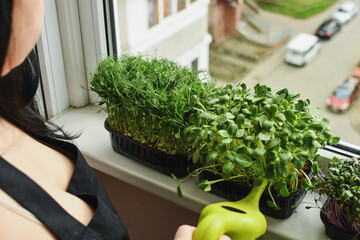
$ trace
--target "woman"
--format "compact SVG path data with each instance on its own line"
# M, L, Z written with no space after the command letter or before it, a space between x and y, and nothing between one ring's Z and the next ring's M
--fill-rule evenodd
M64 140L72 140L75 136L70 136L57 127L46 123L38 113L34 98L39 82L39 68L36 54L33 49L39 36L42 24L43 16L44 0L0 0L0 7L0 239L129 239L127 231L112 205L98 179L79 151L76 146ZM186 240L191 239L195 228L191 226L182 225L175 235L175 240Z
M36 54L33 49L39 36L42 24L44 0L1 0L0 5L0 68L0 170L0 239L129 239L127 231L113 207L99 181L78 150L73 144L61 140L73 139L56 127L48 127L36 111L34 101L34 97L39 81L39 68Z

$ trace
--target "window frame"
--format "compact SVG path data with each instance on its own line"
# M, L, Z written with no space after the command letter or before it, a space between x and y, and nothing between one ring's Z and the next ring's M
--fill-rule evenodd
M120 35L118 27L118 20L117 1L111 0L98 1L96 0L80 0L67 2L63 1L48 0L45 6L45 20L41 35L39 39L37 47L41 69L44 98L46 102L46 107L42 107L50 119L58 115L69 107L82 107L97 101L97 96L91 96L88 90L90 78L90 72L95 69L98 62L105 56L109 54L117 54L120 49ZM324 158L329 159L335 156L338 157L360 157L360 146L341 141L336 146L327 146L318 153ZM68 78L66 62L72 62L79 60L82 70L80 79L72 80ZM73 44L79 48L77 53L69 55L63 53L74 49L65 47L67 41L74 40ZM58 94L59 86L68 90L65 94ZM59 29L57 34L50 32L49 28ZM69 36L81 28L81 31L70 38ZM74 99L79 92L83 96L78 99ZM57 49L61 49L61 54L50 50ZM55 59L62 59L62 63L56 64ZM193 3L200 3L203 1L198 0ZM108 13L105 17L104 8ZM198 61L199 66L203 65ZM66 107L59 107L61 104ZM191 1L187 0L187 5ZM76 88L75 92L72 88Z

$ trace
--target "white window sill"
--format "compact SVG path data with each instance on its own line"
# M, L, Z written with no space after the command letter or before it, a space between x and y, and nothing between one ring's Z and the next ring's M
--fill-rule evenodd
M71 108L51 120L65 129L75 133L82 132L82 134L75 142L86 158L91 167L139 188L152 193L186 208L194 211L200 213L203 207L212 203L227 200L203 191L197 188L193 179L186 181L182 186L183 198L179 198L176 193L177 182L170 177L151 169L115 152L111 146L109 134L104 127L104 122L107 116L106 112L98 112L100 108L96 106L90 105L86 107L77 109ZM284 220L280 220L267 217L267 233L260 239L316 239L320 240L325 239L329 239L324 232L324 227L320 219L319 208L304 209L307 206L314 206L314 194L308 192L304 199L302 204L297 208L297 212L293 214L290 218Z

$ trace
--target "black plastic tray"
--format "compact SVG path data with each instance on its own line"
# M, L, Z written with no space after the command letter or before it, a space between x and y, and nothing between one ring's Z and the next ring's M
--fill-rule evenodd
M104 125L106 130L109 131L111 142L112 147L116 152L128 157L151 168L156 170L169 176L172 174L179 178L183 177L189 174L187 169L193 164L188 160L187 156L178 154L173 155L164 153L149 147L119 133L111 129L106 118Z
M360 240L360 236L359 235L356 239L355 237L356 236L342 229L336 227L330 222L329 221L326 215L323 211L320 211L320 216L325 228L325 232L331 239L336 240L352 240L357 239L355 240Z
M293 213L300 202L302 201L306 194L306 189L300 188L299 190L291 194L287 197L285 197L274 195L273 196L276 203L281 209L276 211L275 208L270 207L267 205L267 201L271 201L271 198L266 189L260 199L259 207L261 212L265 215L278 219L284 219L290 217ZM211 185L211 193L219 196L231 201L237 201L243 198L248 195L251 190L249 187L241 185L235 182L231 181L223 181ZM211 172L204 171L199 175L199 180L214 180L219 179L219 176ZM311 179L313 176L313 170L307 175Z

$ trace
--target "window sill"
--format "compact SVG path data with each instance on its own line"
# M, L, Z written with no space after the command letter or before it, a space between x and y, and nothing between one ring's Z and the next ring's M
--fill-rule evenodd
M186 181L182 186L183 198L179 198L176 193L177 182L171 178L125 157L113 151L108 133L103 126L107 115L105 112L98 112L100 108L92 105L82 108L71 108L54 118L52 121L70 132L82 132L82 134L75 142L86 158L90 166L113 177L156 195L193 211L200 213L203 207L209 204L226 200L212 194L204 192L196 187L193 180ZM317 208L305 209L306 206L314 206L314 193L308 192L302 203L291 217L285 220L280 220L267 217L267 232L261 239L325 239L329 239L325 234L323 225L320 219L320 209Z

